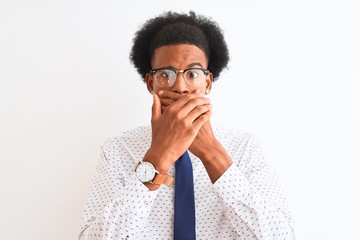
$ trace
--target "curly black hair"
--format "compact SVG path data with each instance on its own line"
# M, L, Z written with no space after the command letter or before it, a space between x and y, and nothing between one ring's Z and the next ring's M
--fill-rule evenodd
M155 50L162 46L186 43L194 45L203 50L208 61L208 69L213 73L213 81L216 81L222 70L227 67L229 60L229 53L227 45L225 41L222 29L211 18L199 15L192 11L187 14L169 11L163 13L156 17L147 20L135 34L133 40L133 45L130 54L130 60L145 82L145 76L151 69L151 58Z

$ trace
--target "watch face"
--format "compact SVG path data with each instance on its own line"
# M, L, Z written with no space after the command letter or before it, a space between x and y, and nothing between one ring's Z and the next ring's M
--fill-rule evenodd
M142 182L148 182L152 180L155 176L155 170L152 164L148 162L142 162L137 166L136 171L136 172L138 179Z

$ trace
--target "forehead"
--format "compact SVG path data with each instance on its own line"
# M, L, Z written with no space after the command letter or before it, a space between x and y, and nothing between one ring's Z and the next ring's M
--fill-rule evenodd
M169 45L160 47L155 50L153 55L151 61L152 68L168 67L172 67L178 69L183 69L195 63L199 63L203 68L207 68L207 60L204 53L201 49L194 45L186 44L179 44L175 45Z

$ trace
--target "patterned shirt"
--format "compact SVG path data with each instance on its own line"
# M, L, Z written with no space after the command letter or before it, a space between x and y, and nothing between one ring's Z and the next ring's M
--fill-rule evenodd
M252 134L227 127L213 126L214 133L234 162L219 179L213 184L210 180L205 168L200 159L189 152L193 167L195 204L196 210L196 234L198 239L294 239L293 221L287 207L286 200L277 175L266 160L264 151L258 138ZM79 239L84 240L107 239L135 239L148 240L164 239L168 240L173 239L174 199L174 183L170 188L163 185L157 190L149 191L147 187L137 179L134 169L151 145L151 126L142 126L132 130L126 131L117 136L107 138L105 142L101 147L101 156L92 182L82 218ZM175 170L173 165L167 174L174 176Z

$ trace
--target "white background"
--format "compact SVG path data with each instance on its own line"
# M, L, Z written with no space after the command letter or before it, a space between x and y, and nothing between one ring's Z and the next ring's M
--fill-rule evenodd
M213 17L223 28L231 56L229 68L214 85L210 96L214 105L213 121L255 133L263 139L271 162L277 168L289 197L289 204L295 218L297 239L312 240L360 239L358 231L360 224L359 170L360 70L360 30L359 4L355 1L239 1L232 3L221 1L133 1L65 0L41 1L1 0L0 5L0 210L0 240L46 239L57 240L77 239L79 224L90 181L100 152L99 147L106 138L136 126L149 124L152 98L128 59L133 34L145 20L167 10L195 11Z

